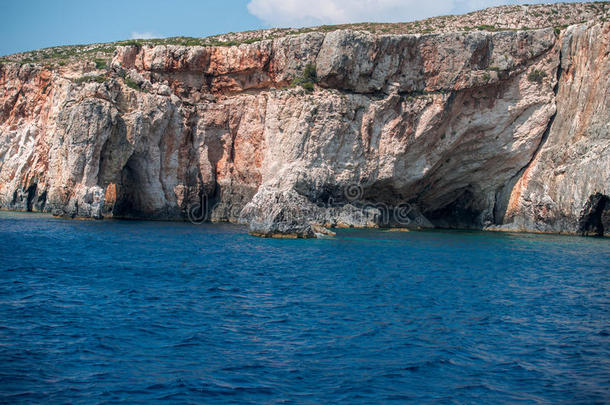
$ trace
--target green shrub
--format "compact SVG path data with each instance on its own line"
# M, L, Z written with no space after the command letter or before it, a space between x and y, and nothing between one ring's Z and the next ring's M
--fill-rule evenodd
M73 81L78 84L94 82L99 83L103 83L107 81L106 77L102 75L98 75L100 76L83 76Z
M88 54L93 53L101 53L108 54L112 53L116 50L116 46L99 46L101 47L92 48L85 51L83 52Z
M139 47L141 46L141 42L137 40L129 40L124 42L120 44L124 46L134 46Z
M484 25L479 25L475 27L477 29L483 31L495 31L497 30L495 26L493 25L486 25L482 24Z
M313 92L314 90L314 84L311 82L304 82L300 84L302 88L309 92Z
M537 69L533 69L528 75L528 79L530 82L534 82L540 84L541 84L543 80L547 75L546 73Z
M125 77L124 80L126 85L130 88L137 90L141 90L141 88L139 84L135 81L129 78L130 77Z
M298 76L293 79L292 84L296 86L300 86L309 92L312 92L314 89L314 84L318 82L317 74L315 65L311 64L307 64L302 73Z
M558 35L560 34L562 30L566 29L569 26L567 25L562 25L558 26L555 26L554 29L555 33Z
M308 64L305 68L303 72L303 76L305 79L315 83L317 82L317 74L315 65L311 64Z
M107 66L107 64L105 60L101 59L96 59L94 60L96 67L96 69L105 69Z
M257 37L255 38L248 39L243 41L243 43L248 44L250 44L261 41L264 39L261 37Z

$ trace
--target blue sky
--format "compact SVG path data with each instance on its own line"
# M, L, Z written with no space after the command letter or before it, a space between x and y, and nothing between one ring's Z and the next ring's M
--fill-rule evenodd
M0 0L0 14L2 21L0 28L0 55L58 45L79 44L98 42L107 42L138 37L192 36L197 37L277 26L301 26L368 21L410 21L437 15L462 13L500 4L539 3L544 1L528 0L289 0L107 0L97 1L75 0Z

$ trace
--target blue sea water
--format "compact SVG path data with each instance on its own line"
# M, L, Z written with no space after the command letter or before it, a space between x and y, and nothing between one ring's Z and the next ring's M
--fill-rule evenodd
M0 402L7 403L184 403L606 403L610 402L610 240L573 237L473 232L427 232L339 231L337 237L324 240L272 240L250 237L240 226L128 221L73 221L32 214L0 213Z

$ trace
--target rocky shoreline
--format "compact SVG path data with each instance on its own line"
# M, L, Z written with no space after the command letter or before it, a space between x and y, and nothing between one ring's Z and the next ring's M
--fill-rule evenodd
M0 64L0 209L47 212L69 217L230 221L249 225L252 234L268 237L317 237L336 227L454 228L596 235L610 235L610 112L607 101L610 85L610 28L608 3L596 3L595 10L574 6L573 24L557 29L551 10L544 19L533 16L526 29L489 29L401 34L382 34L350 29L305 32L231 46L134 45L118 46L107 64L78 60L60 66L11 61ZM501 14L490 11L495 27L502 27Z

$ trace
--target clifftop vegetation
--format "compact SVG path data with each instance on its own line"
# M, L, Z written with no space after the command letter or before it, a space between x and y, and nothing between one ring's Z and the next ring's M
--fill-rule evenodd
M34 63L56 66L62 66L77 60L93 62L98 69L105 67L112 57L117 47L130 45L145 46L168 45L193 46L234 46L311 32L329 32L342 29L362 31L378 35L425 34L453 32L525 30L553 27L558 33L569 25L592 20L607 21L610 17L610 1L601 2L543 4L535 5L520 5L495 7L462 15L441 16L419 21L400 23L365 23L334 25L325 25L300 29L279 28L224 34L202 38L183 37L131 40L85 45L59 46L10 55L0 58L0 63L15 62L23 64Z

